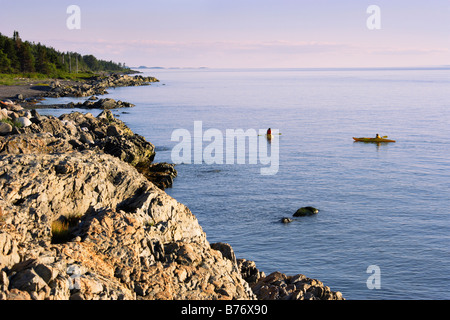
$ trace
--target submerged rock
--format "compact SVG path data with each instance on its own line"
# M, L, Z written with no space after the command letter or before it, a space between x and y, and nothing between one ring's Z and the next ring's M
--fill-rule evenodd
M291 222L294 220L292 219L287 217L283 217L282 219L281 217L281 222L286 224Z
M320 211L319 210L313 207L309 206L305 207L303 207L297 210L293 215L295 217L308 216L316 214Z

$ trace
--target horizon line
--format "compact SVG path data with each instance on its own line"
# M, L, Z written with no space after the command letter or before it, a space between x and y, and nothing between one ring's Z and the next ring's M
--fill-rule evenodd
M133 70L140 70L144 69L159 70L201 70L199 69L208 70L214 69L217 70L237 70L235 69L244 70L296 70L300 71L305 70L358 70L450 70L450 65L432 65L434 66L429 66L387 67L208 67L204 66L198 67L168 67L156 66L150 67L144 66L134 67L127 67Z

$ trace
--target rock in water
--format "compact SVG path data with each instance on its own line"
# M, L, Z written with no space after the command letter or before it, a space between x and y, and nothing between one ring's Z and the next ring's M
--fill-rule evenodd
M283 217L281 220L281 222L286 224L291 222L294 220L292 219L287 217Z
M309 206L305 207L303 207L299 209L295 212L293 216L295 217L308 216L316 214L320 211L319 210L313 207Z

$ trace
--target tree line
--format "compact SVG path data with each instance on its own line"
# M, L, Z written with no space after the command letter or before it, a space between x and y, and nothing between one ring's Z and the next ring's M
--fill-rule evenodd
M73 73L92 72L109 71L114 72L129 71L125 64L97 59L94 55L84 55L74 52L61 52L40 43L36 44L21 39L18 32L14 31L13 37L10 38L0 33L0 73L39 73L54 77L64 73Z

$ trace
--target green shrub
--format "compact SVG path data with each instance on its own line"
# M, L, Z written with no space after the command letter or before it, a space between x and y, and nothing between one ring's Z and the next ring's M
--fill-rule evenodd
M17 121L13 121L10 119L3 119L1 120L0 121L0 122L7 123L11 125L12 127L16 127L21 128L24 126L19 122Z
M80 220L82 216L81 214L70 214L66 217L63 217L57 220L53 221L51 225L52 243L57 244L65 243L69 241L73 238L72 229L77 225Z

